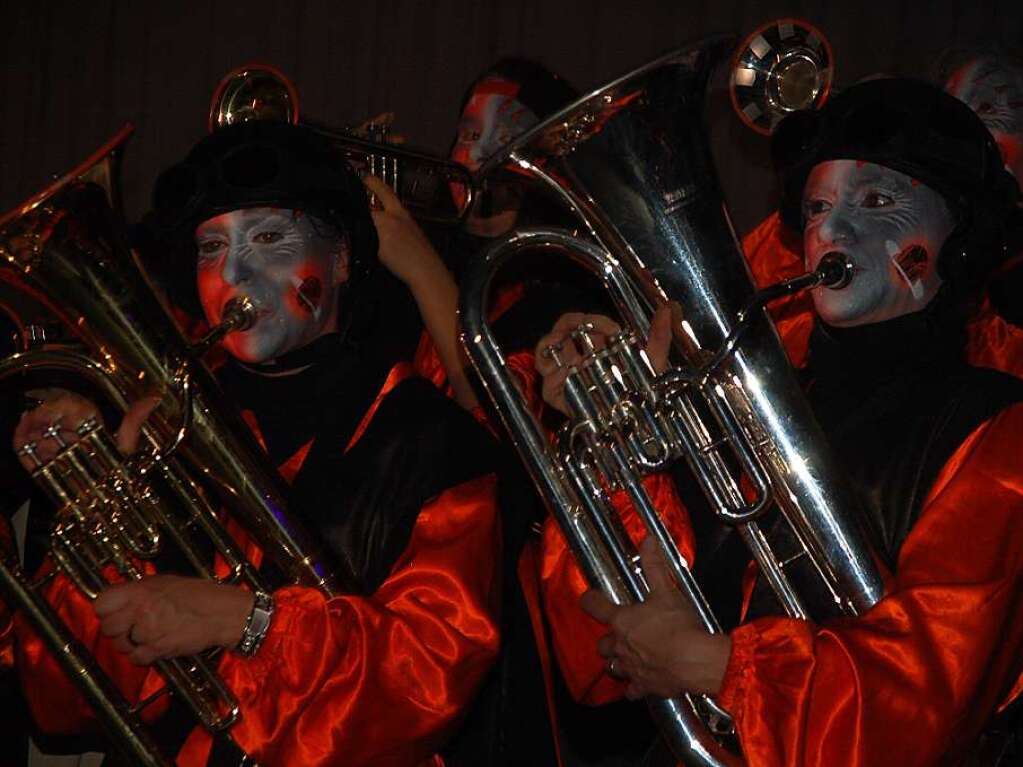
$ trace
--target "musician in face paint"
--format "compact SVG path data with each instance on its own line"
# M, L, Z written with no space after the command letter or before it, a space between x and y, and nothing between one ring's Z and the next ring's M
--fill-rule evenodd
M943 281L937 271L937 255L957 221L941 194L904 174L878 164L852 160L831 160L815 166L806 183L803 199L805 257L808 270L816 268L824 254L839 252L853 263L854 279L843 291L817 287L812 293L816 311L825 322L838 327L854 326L884 321L923 309L937 293Z
M451 153L451 159L463 165L472 171L476 171L484 161L516 137L538 123L537 114L516 99L521 86L517 83L500 77L486 77L476 85L463 111L459 125L456 141Z
M947 91L969 105L981 119L994 137L1004 160L1006 167L1018 180L1023 179L1023 68L1004 63L995 58L979 57L969 61L952 74L945 86Z
M195 236L198 253L197 284L201 306L211 326L219 323L225 305L235 297L246 296L257 306L257 320L249 330L228 335L224 342L226 349L240 361L254 363L265 363L337 329L337 298L339 289L348 279L348 241L332 227L301 211L282 208L256 207L227 212L204 221L197 227Z

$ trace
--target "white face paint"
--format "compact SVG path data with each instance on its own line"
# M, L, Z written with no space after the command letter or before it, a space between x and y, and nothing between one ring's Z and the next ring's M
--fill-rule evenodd
M474 88L460 119L457 138L450 158L474 172L485 160L538 122L536 115L516 99L520 87L517 83L497 77L490 77L482 80Z
M818 287L811 292L818 315L833 326L855 326L885 321L923 309L937 293L942 283L936 269L937 256L956 222L942 195L902 173L879 165L851 160L836 160L818 164L808 177L803 196L805 258L807 269L815 269L825 253L840 252L854 265L853 281L841 291Z
M947 91L969 105L984 123L995 139L1007 168L1019 180L1023 180L1023 70L1005 67L993 60L978 58L968 62L951 76L945 86Z
M348 279L348 251L344 240L330 233L330 228L299 211L265 207L236 210L210 219L197 226L195 235L198 252L198 292L203 309L210 326L219 324L224 306L236 296L247 296L257 306L258 320L248 331L228 334L223 345L234 356L243 362L263 363L300 348L326 333L336 330L338 287Z

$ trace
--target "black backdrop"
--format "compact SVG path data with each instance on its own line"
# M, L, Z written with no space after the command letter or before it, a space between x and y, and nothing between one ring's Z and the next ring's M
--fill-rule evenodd
M590 89L684 42L722 31L743 34L765 21L784 16L806 17L833 40L839 85L875 72L931 76L938 53L949 46L1023 43L1023 3L1018 0L882 0L873 3L836 0L518 0L378 0L358 3L339 0L247 0L243 2L161 2L101 0L3 0L0 5L0 207L9 208L82 159L129 119L138 127L125 159L124 190L129 218L144 211L150 186L160 168L179 158L204 130L210 95L223 73L250 60L277 65L297 82L304 114L333 124L355 123L387 109L397 112L396 128L415 144L439 153L447 150L463 90L475 75L500 56L515 53L539 59L583 89ZM709 99L709 117L722 180L740 233L749 230L771 207L771 178L766 166L766 142L739 125L721 96Z

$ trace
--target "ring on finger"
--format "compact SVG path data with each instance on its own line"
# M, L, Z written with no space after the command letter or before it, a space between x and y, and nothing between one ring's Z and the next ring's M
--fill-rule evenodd
M608 676L612 676L616 679L620 679L622 678L621 674L618 669L618 658L608 658Z

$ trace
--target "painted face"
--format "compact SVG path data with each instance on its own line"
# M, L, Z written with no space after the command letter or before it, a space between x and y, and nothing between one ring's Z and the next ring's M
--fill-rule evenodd
M462 114L455 145L452 150L451 159L474 171L488 158L513 139L538 123L537 116L527 107L515 99L519 90L519 84L500 78L486 78L476 85Z
M970 61L954 73L946 84L946 90L970 106L986 125L996 140L1007 168L1019 179L1023 180L1023 71L1005 67L992 60L980 58Z
M845 255L854 265L853 281L841 291L818 287L811 293L819 316L831 325L842 327L872 324L924 309L942 285L936 267L937 255L956 222L942 195L899 172L876 164L851 160L833 160L816 165L806 182L803 198L806 269L814 269L825 254L836 251Z
M195 235L198 252L198 292L205 316L211 326L219 323L224 306L234 297L245 295L257 306L257 322L248 330L227 335L223 343L229 353L243 362L264 363L304 346L319 337L336 329L336 308L338 288L348 278L348 252L346 243L327 226L300 211L263 207L237 210L211 218L198 226Z

